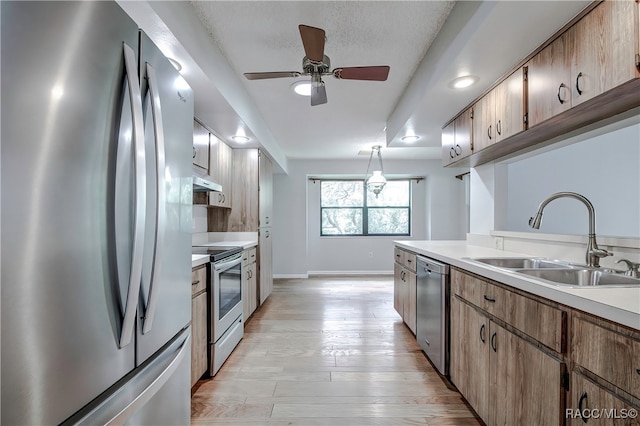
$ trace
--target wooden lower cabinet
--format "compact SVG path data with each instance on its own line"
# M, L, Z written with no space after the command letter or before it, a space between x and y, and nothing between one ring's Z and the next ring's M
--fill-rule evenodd
M242 288L243 310L245 326L247 320L257 308L257 272L256 263L254 262L244 266L243 264L242 271L243 281Z
M207 268L205 264L192 270L192 283L191 287L192 291L191 322L191 387L206 373L208 366L207 307Z
M471 306L461 301L456 297L452 297L451 305L450 354L450 377L452 381L471 406L482 419L489 419L489 347L488 343L489 329L489 322L487 317Z
M416 309L417 297L417 278L416 274L397 263L394 263L394 307L403 320L414 334L416 333L417 315Z
M197 296L192 298L192 343L191 366L191 387L197 382L207 370L208 366L207 357L207 291L201 293Z
M517 425L521 424L556 425L563 423L566 390L563 385L563 379L566 375L566 364L558 357L551 356L548 350L541 349L542 345L522 332L509 331L514 325L506 323L502 318L509 318L508 310L501 307L500 301L512 301L508 290L494 285L476 277L456 270L452 270L450 341L450 378L471 406L487 425ZM519 304L520 309L527 309L528 304ZM531 321L542 320L530 315ZM464 295L468 296L472 300L465 300Z
M547 425L561 424L564 411L565 391L561 383L565 368L564 364L538 349L531 343L510 332L492 321L488 340L490 351L489 359L490 383L490 406L487 424L493 425L522 425L526 424Z
M637 416L640 408L625 401L580 373L573 372L571 380L571 396L566 412L567 424L574 426L584 425L586 423L601 426L617 426L640 425L640 420Z

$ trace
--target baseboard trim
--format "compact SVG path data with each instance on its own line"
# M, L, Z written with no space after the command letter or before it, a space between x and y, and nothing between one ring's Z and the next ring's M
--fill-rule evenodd
M316 276L368 276L393 275L393 271L308 271L309 277Z
M275 279L304 279L308 278L308 274L274 274L273 277Z

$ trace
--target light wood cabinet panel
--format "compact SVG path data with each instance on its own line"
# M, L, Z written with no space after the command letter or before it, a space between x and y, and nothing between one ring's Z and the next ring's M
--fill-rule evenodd
M232 194L232 208L228 218L227 232L254 232L258 231L259 198L258 191L259 168L258 163L258 149L233 149L232 155L233 159L232 164L232 178L234 187Z
M255 249L250 250L245 250L244 254L247 258L247 262L244 264L244 256L243 259L242 272L243 282L242 289L243 307L244 321L245 325L248 318L250 317L257 307L257 272L255 254ZM251 251L253 251L254 255L253 261L251 261Z
M192 160L194 168L197 174L205 175L209 174L209 131L198 122L194 120L193 125L193 135Z
M473 131L472 126L473 112L472 108L469 108L454 120L455 128L455 138L454 151L456 155L456 159L467 157L472 154L474 148L473 143Z
M524 119L525 110L524 97L524 69L522 68L512 74L499 84L494 90L495 116L494 114L495 138L495 142L497 143L518 133L525 130Z
M572 76L573 80L572 107L586 101L640 75L636 66L636 55L638 51L638 3L632 0L623 0L617 1L609 0L600 4L568 31L573 33L573 47Z
M260 298L260 304L264 303L271 293L273 288L273 274L272 243L271 228L259 228L258 260L259 274L259 279L258 283Z
M485 298L489 284L485 281L468 274L462 272L456 269L451 269L450 276L451 293L459 295L462 298L479 307L484 307L486 303Z
M571 394L567 408L568 424L574 426L581 426L585 424L585 418L587 424L592 424L600 426L623 426L640 425L640 419L632 416L628 416L629 410L634 410L638 411L640 407L632 405L613 394L582 375L574 372L571 379ZM602 412L607 409L607 413ZM620 418L615 418L616 414Z
M455 150L455 123L452 121L442 129L441 135L442 155L443 166L446 166L456 161L457 157Z
M563 112L571 107L572 86L571 77L571 51L573 32L566 32L531 59L528 65L528 125L530 129L546 120Z
M192 335L191 354L191 386L195 385L199 378L206 372L208 367L207 358L207 297L206 291L192 298L192 327L191 331Z
M412 332L416 334L417 316L417 276L415 272L416 258L415 254L396 248L396 259L400 259L401 263L394 263L394 308L402 318Z
M259 224L260 227L267 227L272 226L273 212L273 165L270 159L264 153L260 152L259 157L259 215L260 213Z
M231 208L233 203L232 190L233 181L232 172L233 152L232 148L211 133L210 154L210 175L212 180L222 186L222 192L209 192L209 205L220 207Z
M564 369L564 364L541 351L531 344L495 323L491 321L489 334L490 360L490 385L491 393L488 425L512 425L525 424L554 425L561 424L564 416L564 391L561 380Z
M194 296L202 291L206 290L207 278L207 272L206 265L202 265L192 270L192 287L191 285L192 292L192 296Z
M489 354L488 340L489 334L489 322L487 317L452 295L451 300L450 359L450 378L467 401L480 417L486 420L488 416L489 402Z
M627 329L625 334L615 331L612 326L606 327L596 323L594 319L587 317L574 316L572 324L572 352L575 363L640 400L640 332L633 332Z

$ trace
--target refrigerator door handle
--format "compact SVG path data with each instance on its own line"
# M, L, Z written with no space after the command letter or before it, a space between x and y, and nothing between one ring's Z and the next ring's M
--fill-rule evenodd
M146 301L142 333L147 333L151 330L158 297L158 288L157 283L160 272L161 262L158 261L164 245L164 237L166 225L166 195L165 172L165 154L164 131L162 120L162 114L158 83L157 77L154 68L148 63L146 63L146 74L148 78L149 96L150 95L156 153L156 171L157 175L156 184L156 205L155 211L156 215L155 226L155 243L153 261L153 266L149 288L148 300Z
M130 276L119 344L120 348L127 346L131 342L133 334L141 282L142 268L142 262L145 228L146 182L145 147L142 102L139 83L137 77L137 61L135 53L127 44L123 42L124 59L132 113L134 148L135 197L134 210L133 244Z

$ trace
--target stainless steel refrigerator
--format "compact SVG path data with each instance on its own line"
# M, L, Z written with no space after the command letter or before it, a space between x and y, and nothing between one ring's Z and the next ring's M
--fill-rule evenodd
M190 375L191 174L193 95L185 81L147 37L115 2L1 2L1 23L1 421L2 425L109 424L188 425L190 416Z

